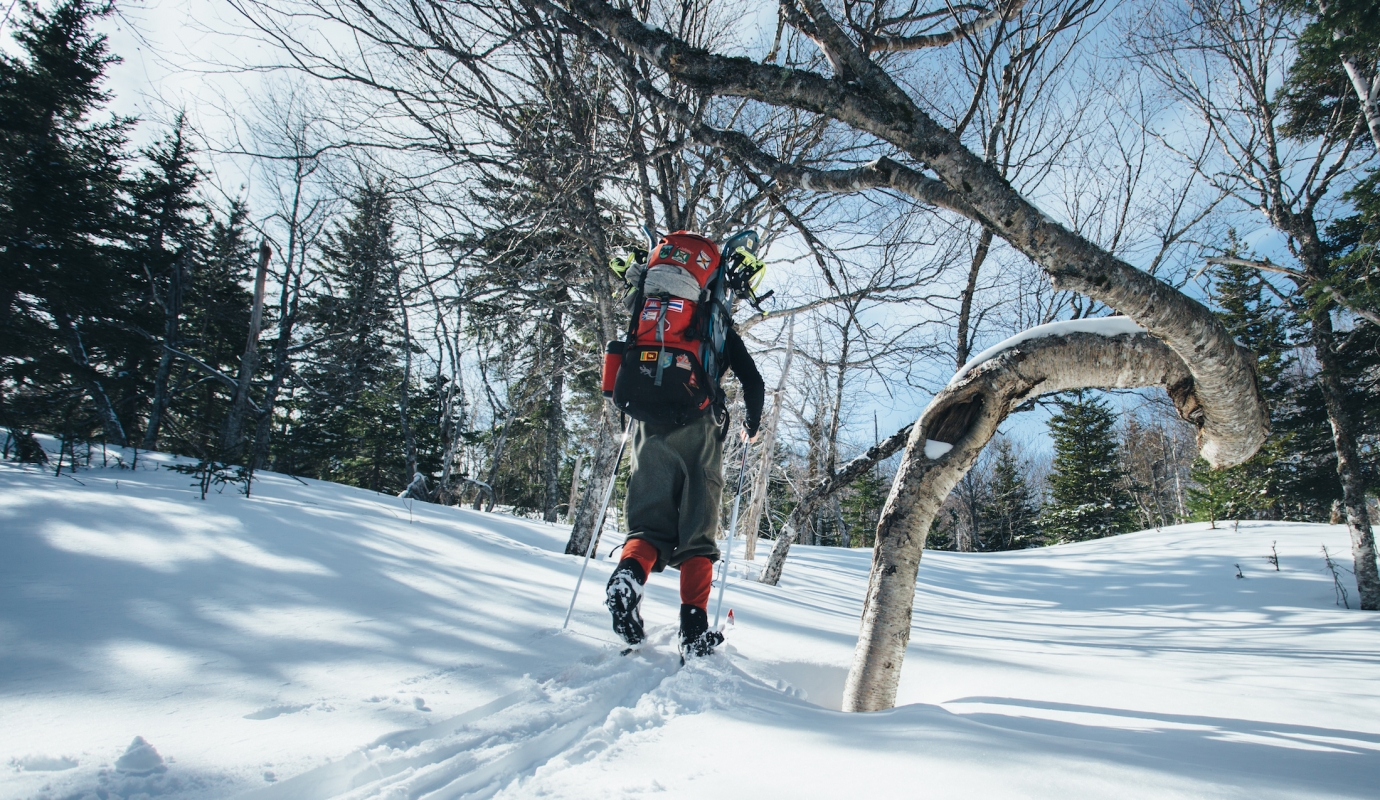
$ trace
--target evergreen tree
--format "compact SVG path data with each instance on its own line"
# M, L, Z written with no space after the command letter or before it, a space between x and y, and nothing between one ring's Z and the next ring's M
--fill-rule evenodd
M253 297L250 288L255 268L255 247L247 222L248 210L242 202L233 201L224 218L212 220L200 257L195 262L186 292L182 344L185 350L229 377L237 374L248 330ZM180 437L173 449L200 455L214 452L219 442L219 435L234 395L233 390L220 381L206 379L206 375L182 362L177 382L178 402L172 407L182 420ZM266 318L274 309L270 303L264 309ZM260 366L267 363L267 358L260 358ZM269 346L261 340L261 351Z
M1050 499L1042 511L1040 526L1045 536L1053 543L1090 540L1133 530L1135 518L1134 500L1124 486L1115 431L1115 414L1106 403L1079 391L1072 400L1060 402L1060 412L1051 418L1049 426L1055 452L1052 472L1049 479Z
M872 547L875 542L876 528L882 507L890 490L891 479L877 467L864 473L854 480L842 501L842 512L845 524L852 533L848 546Z
M298 397L292 404L288 466L294 471L381 491L395 491L408 484L404 439L398 407L403 374L400 362L403 345L398 314L398 282L401 265L397 256L392 203L385 186L368 181L350 198L351 215L328 234L317 269L323 287L312 294L306 313L315 344L297 375Z
M170 132L161 141L140 153L149 163L132 184L133 213L128 254L132 272L146 276L146 292L141 307L127 310L145 330L157 331L162 346L150 353L147 360L157 365L151 377L134 365L125 370L129 384L146 377L138 385L129 387L127 405L136 407L149 400L148 417L143 439L144 448L156 449L161 428L169 409L176 356L174 351L183 348L182 327L186 300L203 247L207 224L204 205L196 195L200 172L195 163L185 118L179 116Z
M125 239L127 211L122 174L129 119L93 119L110 100L102 85L107 67L118 60L109 54L105 37L92 31L94 21L112 12L109 5L88 0L65 0L47 11L25 1L14 38L23 55L0 54L0 287L0 356L6 384L18 387L15 397L6 397L6 413L25 422L60 429L74 421L54 417L75 409L79 426L94 425L108 441L124 444L133 421L132 410L118 408L113 384L129 353L147 352L147 345L123 323L123 310L135 304L143 283L128 271L118 244Z
M1202 459L1196 460L1190 475L1195 485L1187 490L1186 505L1193 521L1209 521L1214 529L1218 520L1229 519L1253 519L1260 512L1270 510L1279 499L1272 492L1273 475L1269 465L1281 456L1278 439L1274 439L1265 446L1257 457L1238 467L1226 470L1214 470Z
M1304 433L1300 427L1326 427L1326 411L1301 417L1291 408L1296 390L1288 376L1295 361L1289 331L1289 314L1267 296L1264 278L1253 267L1229 264L1213 267L1211 297L1225 326L1237 341L1255 354L1258 385L1277 419L1271 437L1256 455L1241 465L1213 472L1203 461L1195 462L1190 478L1198 486L1188 491L1187 509L1194 520L1238 519L1277 515L1284 507L1296 510L1307 504L1318 488L1300 477L1302 461L1290 458L1290 445ZM1330 432L1313 430L1313 439L1320 432L1323 458L1330 450ZM1234 234L1231 252L1236 252Z
M588 355L602 352L602 331L591 311L599 306L576 295L589 270L591 227L606 225L590 185L572 185L570 177L587 169L581 134L566 127L593 123L569 108L570 98L554 97L516 109L521 131L509 144L507 169L486 177L471 197L496 223L469 245L483 255L469 281L477 301L470 305L469 323L478 342L499 344L494 372L512 371L521 376L507 382L505 401L513 420L495 419L489 476L500 501L522 511L539 510L548 521L555 521L562 496L561 470L570 426L566 405L567 378L583 367L585 384L593 388L598 362ZM549 103L556 103L579 120L552 114ZM596 274L606 280L607 266L599 262ZM600 404L587 407L598 413Z
M1024 477L1027 467L1015 454L1008 440L1002 438L996 445L996 455L988 485L989 500L984 512L984 522L980 550L1011 550L1039 546L1043 542L1037 522L1038 513L1031 490Z

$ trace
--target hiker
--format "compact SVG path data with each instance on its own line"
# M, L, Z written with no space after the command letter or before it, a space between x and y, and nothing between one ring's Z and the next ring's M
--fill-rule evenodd
M622 357L613 402L633 416L631 463L625 510L629 533L621 558L607 586L607 601L615 631L631 646L646 638L639 607L648 576L669 566L680 570L680 644L683 655L705 656L724 640L721 632L709 630L707 613L714 563L720 556L717 540L723 484L723 444L731 426L719 380L726 365L741 384L746 413L744 438L755 439L764 403L764 384L752 358L727 314L726 289L747 268L759 279L762 265L733 237L724 250L737 256L720 269L718 251L710 240L680 231L664 238L643 273L635 276L634 321ZM704 281L677 288L687 277ZM685 267L702 266L703 277ZM736 281L746 287L752 276Z

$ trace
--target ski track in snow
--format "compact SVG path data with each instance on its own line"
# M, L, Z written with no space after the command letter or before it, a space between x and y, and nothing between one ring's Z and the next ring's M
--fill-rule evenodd
M339 761L243 796L247 800L366 800L370 798L518 798L532 795L531 781L586 761L617 743L624 734L651 730L681 713L702 711L729 696L734 676L726 674L724 657L693 661L683 668L674 647L675 627L655 628L641 649L624 658L615 648L577 663L557 676L430 727L389 735Z

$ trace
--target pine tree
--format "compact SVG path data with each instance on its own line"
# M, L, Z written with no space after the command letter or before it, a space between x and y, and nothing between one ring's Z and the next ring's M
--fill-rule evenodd
M1135 516L1134 501L1124 486L1115 431L1115 415L1106 403L1079 391L1072 400L1059 403L1061 411L1050 419L1049 426L1055 452L1052 473L1049 479L1050 499L1043 509L1040 521L1041 530L1052 543L1072 542L1100 538L1128 531L1134 527Z
M1218 520L1229 519L1253 519L1258 513L1272 508L1278 500L1271 491L1273 479L1270 465L1281 456L1278 439L1274 439L1265 446L1257 457L1236 468L1225 470L1214 470L1202 458L1195 461L1190 477L1195 485L1187 490L1186 506L1193 521L1208 521L1214 529Z
M996 457L988 484L989 502L984 511L984 533L981 550L1011 550L1039 546L1043 542L1037 522L1038 513L1031 490L1024 477L1028 467L1015 454L1008 440L1002 438L995 447Z
M873 468L855 479L841 504L845 525L853 533L849 546L871 547L875 541L876 528L882 507L889 493L891 481L879 468Z
M135 409L117 407L115 382L133 354L148 352L147 343L124 324L123 310L135 304L143 283L127 270L118 245L124 240L127 209L122 172L129 119L93 120L110 99L102 85L107 67L118 60L109 54L105 37L91 30L94 23L111 12L111 6L87 0L67 0L46 11L26 1L14 36L23 56L0 55L0 288L0 347L6 384L23 387L16 397L6 397L6 413L59 429L72 421L54 417L75 409L85 420L72 423L101 430L107 441L123 444L135 422Z

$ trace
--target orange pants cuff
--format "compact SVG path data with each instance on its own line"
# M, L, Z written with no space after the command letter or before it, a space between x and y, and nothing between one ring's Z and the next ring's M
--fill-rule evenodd
M707 556L696 556L680 565L680 588L681 602L702 609L706 609L712 586L713 563Z
M635 560L643 567L645 575L650 578L659 556L657 547L644 539L632 539L625 544L622 554L622 558L630 558Z

